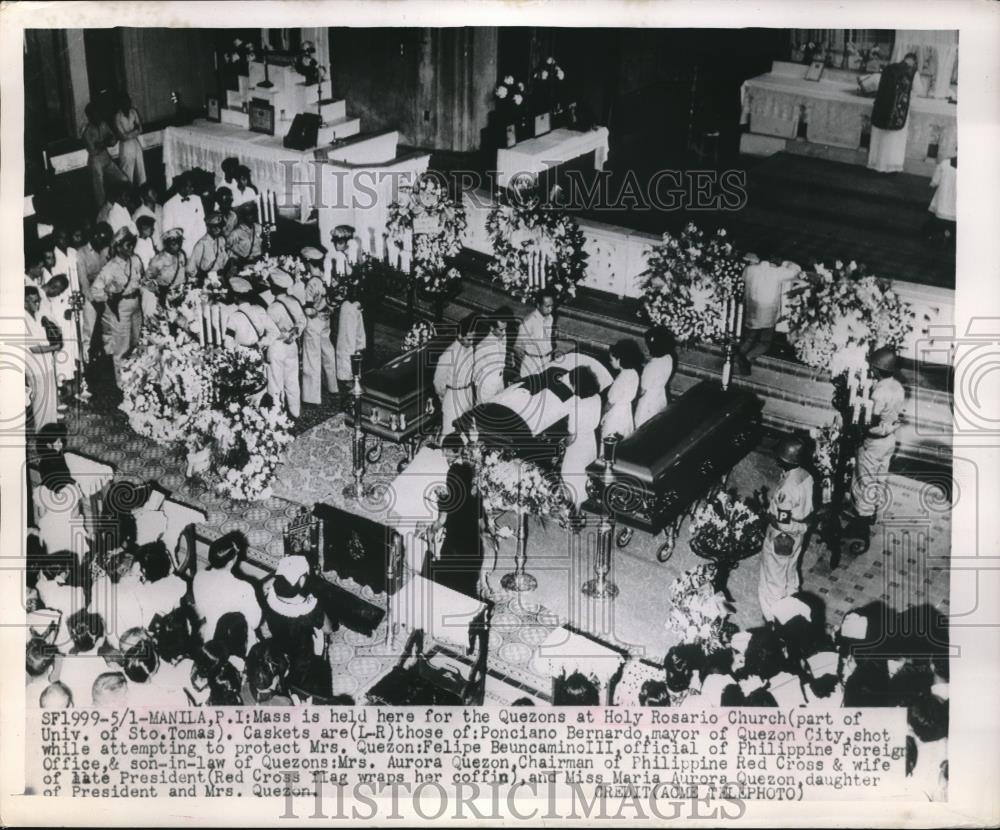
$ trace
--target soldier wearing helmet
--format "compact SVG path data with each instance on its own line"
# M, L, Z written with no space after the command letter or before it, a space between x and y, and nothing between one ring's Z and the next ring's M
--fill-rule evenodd
M879 489L886 479L896 443L895 435L900 425L905 398L903 385L894 376L898 360L894 350L885 346L873 352L869 358L869 365L876 382L871 393L872 403L872 417L866 433L857 450L851 490L853 507L856 514L854 533L867 538L874 523Z
M813 478L805 468L807 443L798 436L790 435L781 440L776 449L776 458L784 473L781 481L774 493L768 508L768 524L761 553L758 594L763 617L770 622L774 619L774 607L777 602L799 590L800 580L798 568L806 535L813 510Z

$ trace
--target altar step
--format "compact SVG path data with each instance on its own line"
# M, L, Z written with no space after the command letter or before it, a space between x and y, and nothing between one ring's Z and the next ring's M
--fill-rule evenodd
M361 133L361 125L360 118L353 118L342 115L340 117L329 119L319 129L317 137L317 146L321 147L356 136ZM221 110L221 122L249 130L249 113L244 113L240 107L228 107ZM275 135L281 137L287 133L293 122L289 119L283 121L277 121L275 125Z

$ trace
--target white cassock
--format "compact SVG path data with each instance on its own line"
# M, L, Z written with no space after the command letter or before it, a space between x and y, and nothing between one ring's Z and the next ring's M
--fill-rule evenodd
M53 352L37 353L29 351L31 345L44 346L48 344L47 334L41 322L42 313L39 311L37 318L25 311L25 343L24 347L25 377L30 393L30 403L34 419L35 429L58 420L57 409L57 390Z
M485 403L490 401L505 388L503 373L507 359L507 340L506 335L499 338L490 333L475 347L475 375L474 380L478 403Z
M357 302L344 301L340 307L338 315L338 325L336 347L336 373L338 381L352 381L351 356L356 352L363 351L366 347L366 337L361 307Z
M564 454L561 467L561 473L563 481L573 495L574 504L579 507L586 498L587 466L596 460L598 451L596 431L600 425L602 404L599 394L585 399L575 397L570 400L568 430L571 437Z
M622 369L613 382L608 392L608 409L601 422L602 436L608 436L614 434L620 435L623 439L631 435L635 428L632 406L639 390L639 373L633 369Z
M667 386L674 371L673 360L670 354L650 359L645 366L642 373L640 385L640 396L637 403L635 413L635 428L639 427L655 415L667 408Z
M529 314L521 321L516 340L516 346L523 354L519 376L524 377L541 373L550 358L552 350L552 336L553 318L544 316L536 309Z
M474 405L474 387L475 349L470 346L464 346L456 339L449 346L441 356L435 369L433 384L441 403L442 411L442 437L455 431L454 421Z
M163 206L163 227L165 231L180 227L184 234L182 246L187 258L191 258L195 243L207 233L204 217L204 210L200 196L195 195L185 197L178 193L169 199Z
M79 352L76 328L70 309L70 290L68 289L55 297L43 296L40 308L40 314L59 326L62 336L63 345L61 349L53 354L54 358L56 379L59 385L74 378Z
M64 252L57 246L53 248L56 262L53 270L54 274L62 274L66 275L69 282L69 292L79 291L80 287L77 269L77 253L75 248L70 247Z
M768 525L760 557L760 570L758 592L762 613L766 620L774 619L774 605L780 600L797 592L800 586L798 562L803 550L802 544L808 527L807 521L813 510L813 478L804 468L795 468L786 472L769 505L769 512L778 523Z

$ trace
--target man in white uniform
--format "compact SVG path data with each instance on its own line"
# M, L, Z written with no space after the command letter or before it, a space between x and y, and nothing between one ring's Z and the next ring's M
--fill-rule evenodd
M547 290L540 292L535 304L537 308L521 321L515 344L514 350L521 360L520 376L525 377L541 373L552 356L553 318L555 299L554 294Z
M357 286L352 285L348 288L347 295L339 308L336 347L336 373L343 408L349 411L351 407L351 391L353 383L351 360L352 355L365 350L367 343L362 308L360 301L360 292Z
M510 308L503 307L483 321L489 327L482 339L475 347L475 381L477 403L485 403L490 401L505 388L504 372L508 362L508 321L514 318Z
M758 592L762 614L767 622L775 619L774 606L780 600L797 592L800 588L799 563L803 550L803 543L813 511L813 478L802 466L805 453L805 444L802 439L793 436L782 439L777 448L776 455L779 464L785 472L770 501L768 509L768 524L760 557L760 570Z
M475 402L473 377L475 365L475 351L473 347L474 317L470 315L461 321L457 337L442 354L436 366L433 383L435 391L441 401L442 421L442 438L455 431L454 421L471 408Z
M319 405L321 401L323 378L331 394L337 392L336 353L331 337L330 312L323 276L324 253L315 247L307 247L300 251L309 271L304 286L304 309L307 320L302 342L302 399L305 403Z
M871 394L873 406L870 426L857 451L851 489L853 507L858 517L852 522L851 534L868 539L879 502L878 491L887 484L887 475L896 444L895 434L899 427L905 399L905 391L901 383L893 376L897 366L897 356L891 348L881 348L872 353L869 364L876 381Z
M191 176L186 173L179 176L178 192L164 204L162 221L164 229L180 228L183 232L183 249L188 261L191 258L195 243L206 235L206 228L203 204L200 196L194 194L194 182Z
M260 348L266 355L272 343L280 337L280 333L263 306L257 304L251 300L252 285L243 277L233 277L230 281L230 288L238 302L226 321L225 344L228 349L237 346Z
M290 274L279 268L270 270L269 278L273 300L268 307L268 315L279 330L280 336L271 347L269 358L270 377L269 390L275 403L283 401L290 416L297 419L300 415L301 401L299 378L299 359L298 340L306 326L306 316L302 303L288 292L294 282Z

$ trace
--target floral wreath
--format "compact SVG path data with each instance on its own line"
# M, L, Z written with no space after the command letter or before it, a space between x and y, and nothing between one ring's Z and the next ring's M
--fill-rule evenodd
M722 342L726 336L725 308L728 300L741 295L743 287L742 276L746 262L729 241L726 230L720 229L710 236L691 222L676 236L664 232L662 242L647 253L647 268L643 285L643 308L648 319L655 324L667 326L680 344L695 341Z
M900 348L911 335L914 325L914 314L910 306L894 292L891 281L877 278L869 274L865 266L852 261L846 264L838 260L832 270L819 262L812 267L818 278L789 293L787 316L789 330L787 337L799 360L813 368L827 370L832 378L864 366L869 352L880 347Z
M404 240L411 236L413 241L413 279L428 293L443 293L453 288L462 275L456 267L449 267L449 261L461 252L462 238L468 224L464 205L450 196L437 175L426 173L417 178L412 188L400 188L399 198L390 204L386 226L387 234L401 250L404 246ZM414 224L423 220L436 225L437 232L420 232Z
M558 303L576 296L578 283L583 279L588 254L584 251L584 236L577 223L568 213L553 206L543 205L531 188L516 181L512 193L500 190L486 220L486 227L493 249L494 256L488 267L494 282L499 282L507 293L526 303L534 302L543 287L553 292ZM529 256L541 251L548 263L544 287L529 277Z
M209 447L212 455L212 470L217 480L214 485L216 491L231 500L241 502L259 501L271 497L271 483L277 467L283 460L286 447L291 443L290 422L280 406L261 408L231 401L222 410L206 409L192 423L191 445L200 448Z

